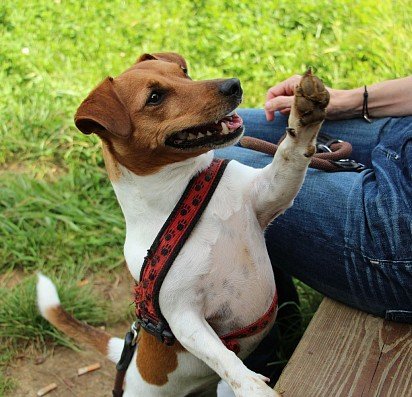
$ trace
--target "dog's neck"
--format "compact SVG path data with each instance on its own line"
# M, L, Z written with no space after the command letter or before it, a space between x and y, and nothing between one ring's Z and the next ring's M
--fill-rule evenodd
M136 175L123 166L119 166L121 174L120 178L116 182L112 181L113 186L118 200L122 209L127 225L134 223L149 213L170 213L182 194L187 185L192 177L209 166L213 158L213 150L202 155L180 162L171 164L164 167L159 171L154 174L143 176Z

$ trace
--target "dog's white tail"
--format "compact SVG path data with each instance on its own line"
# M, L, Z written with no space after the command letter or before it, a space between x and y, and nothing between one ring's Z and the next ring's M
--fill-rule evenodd
M37 285L37 302L41 315L58 329L73 339L77 342L84 343L91 346L106 356L112 361L116 363L120 358L121 353L123 346L123 339L113 337L104 331L90 326L77 320L63 309L55 286L49 278L39 273Z

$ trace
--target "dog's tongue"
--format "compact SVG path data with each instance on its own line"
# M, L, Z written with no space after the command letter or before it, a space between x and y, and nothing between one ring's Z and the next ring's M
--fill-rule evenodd
M233 132L243 125L243 121L241 117L235 113L234 113L214 122L210 124L195 127L188 129L182 131L183 136L178 136L179 139L185 139L184 134L189 133L196 135L200 132L204 134L212 133L213 134L219 133L226 134Z
M243 122L242 118L236 114L233 115L229 117L227 117L222 120L227 126L230 130L235 130L240 127L242 126Z

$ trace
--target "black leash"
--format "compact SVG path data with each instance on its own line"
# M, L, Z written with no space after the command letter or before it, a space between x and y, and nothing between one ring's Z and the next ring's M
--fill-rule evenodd
M112 393L113 397L123 397L123 387L125 375L128 368L133 357L134 353L136 349L139 326L135 323L133 323L130 330L126 333L124 341L124 346L122 352L121 357L116 366L116 374L114 387Z

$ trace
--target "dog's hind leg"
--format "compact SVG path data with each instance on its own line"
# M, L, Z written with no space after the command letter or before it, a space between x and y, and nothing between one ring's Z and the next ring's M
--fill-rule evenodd
M228 350L204 318L190 306L186 307L182 307L172 313L168 320L172 330L179 342L192 354L204 362L213 370L225 381L230 385L236 397L274 397L278 394L266 385L267 378L248 369L238 357L232 351Z
M294 103L292 107L286 136L280 145L271 164L262 169L253 182L253 186L250 190L251 198L257 217L262 228L266 227L268 223L291 206L303 182L311 158L316 151L316 138L326 115L326 107L329 101L329 94L321 81L308 70L302 78L300 84L296 87Z

